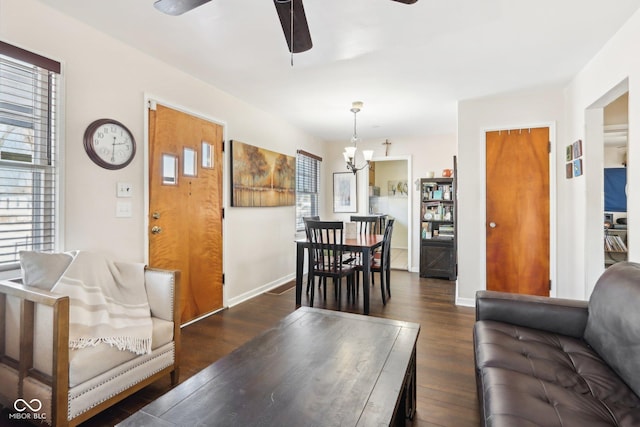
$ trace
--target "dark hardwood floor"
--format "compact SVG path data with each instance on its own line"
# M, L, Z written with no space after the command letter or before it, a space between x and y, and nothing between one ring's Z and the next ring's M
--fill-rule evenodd
M454 306L455 287L452 281L419 278L418 274L401 271L392 271L392 297L384 307L381 302L380 291L377 285L371 292L371 315L414 322L422 324L417 346L417 410L413 426L476 426L480 424L474 374L472 344L472 328L475 313L472 308ZM264 294L188 326L182 329L182 357L180 378L181 382L274 325L282 318L295 309L295 288L278 295ZM84 423L82 427L97 426L111 426L127 417L168 390L171 384L168 377L151 385ZM333 296L333 285L328 283L328 296L325 303L322 293L316 293L315 306L330 309L337 309ZM361 311L362 300L354 305L347 304L343 294L341 310L357 313ZM303 293L303 305L308 304L307 298Z

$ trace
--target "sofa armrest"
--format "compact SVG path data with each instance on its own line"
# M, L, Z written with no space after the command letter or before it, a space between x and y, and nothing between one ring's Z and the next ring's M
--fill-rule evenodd
M583 301L490 291L476 291L476 320L492 320L546 331L579 338L583 338L588 316L588 301Z
M179 271L158 269L154 268L145 268L145 285L152 316L158 318L169 321L174 321L176 312L179 311L178 291L179 281Z

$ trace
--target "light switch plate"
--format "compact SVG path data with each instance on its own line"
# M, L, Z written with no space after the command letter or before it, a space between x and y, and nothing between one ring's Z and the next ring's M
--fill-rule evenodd
M116 217L121 218L127 218L132 217L132 203L129 201L117 201L116 210Z
M118 182L117 185L117 197L132 197L132 195L133 189L131 184L126 182Z

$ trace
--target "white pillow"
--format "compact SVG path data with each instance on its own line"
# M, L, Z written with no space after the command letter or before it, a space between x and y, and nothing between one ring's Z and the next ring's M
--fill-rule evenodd
M19 251L22 279L22 283L27 286L30 286L49 291L55 284L65 271L73 259L71 255L67 253L48 253L32 251Z

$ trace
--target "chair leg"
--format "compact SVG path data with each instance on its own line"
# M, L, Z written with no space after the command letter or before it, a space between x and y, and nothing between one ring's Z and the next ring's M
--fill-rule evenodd
M387 266L386 271L386 285L388 297L389 300L391 298L390 285L390 266Z
M380 271L380 286L382 299L383 305L386 305L386 300L385 277L385 272L382 268Z
M315 290L315 279L316 278L312 277L312 282L310 290L310 296L309 303L310 307L313 307Z
M323 292L323 297L326 302L327 285L326 282L326 276L324 276L323 278L322 276Z

